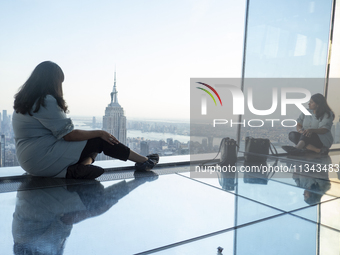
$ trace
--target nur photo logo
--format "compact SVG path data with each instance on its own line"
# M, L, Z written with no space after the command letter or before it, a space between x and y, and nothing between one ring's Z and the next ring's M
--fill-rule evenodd
M202 115L206 115L207 113L207 100L205 96L202 96L201 107L201 111ZM197 83L205 86L211 90L218 98L221 105L223 107L222 102L220 97L216 90L211 86L207 84L201 82L197 82ZM198 89L202 90L208 94L213 100L215 104L216 107L217 105L216 101L213 95L206 89L199 87L195 87Z
M310 101L311 94L308 89L301 87L294 87L295 83L284 79L246 79L246 85L243 92L239 86L234 85L236 78L232 83L230 79L215 78L206 79L191 79L191 86L195 86L195 92L191 87L191 98L193 109L191 109L191 117L195 117L195 119L199 119L200 117L206 121L211 118L210 123L214 126L227 124L231 126L238 125L253 127L262 127L267 123L273 127L280 122L282 127L293 127L297 125L296 118L299 114L311 115L304 105ZM236 117L243 115L242 122L236 122ZM294 118L288 118L294 111ZM301 78L302 86L306 86ZM197 109L198 104L201 106ZM197 84L201 84L198 88ZM281 119L284 115L285 119Z

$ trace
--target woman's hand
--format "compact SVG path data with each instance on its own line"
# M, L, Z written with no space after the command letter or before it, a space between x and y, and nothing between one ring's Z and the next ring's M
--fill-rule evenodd
M303 131L302 134L307 137L310 137L312 135L313 131L313 129L307 129Z
M296 128L297 132L302 134L304 130L302 124L298 123L297 124Z
M119 144L119 141L111 134L105 131L101 130L100 137L101 138L106 141L112 145Z

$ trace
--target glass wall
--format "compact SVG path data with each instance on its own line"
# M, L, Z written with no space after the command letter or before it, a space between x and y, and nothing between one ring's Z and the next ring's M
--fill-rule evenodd
M323 1L319 0L315 1L296 1L290 0L286 1L276 0L272 1L258 0L249 0L248 17L244 62L244 84L243 89L246 97L252 99L251 106L258 110L273 110L261 115L248 110L243 117L247 120L258 119L265 121L267 119L275 119L278 125L274 126L270 123L259 128L242 126L240 134L241 142L248 136L268 138L280 149L281 145L289 144L288 133L296 129L289 124L285 125L282 121L291 120L296 120L302 111L297 104L292 103L287 106L283 104L283 99L302 100L304 107L308 109L309 97L316 93L324 93L326 78L330 24L332 15L332 0ZM277 104L275 109L275 99Z
M285 98L297 100L318 93L324 94L335 114L335 119L332 131L335 141L339 144L340 132L339 112L340 108L340 88L338 79L340 75L339 71L340 61L338 57L340 53L340 39L339 35L340 23L336 14L333 35L331 55L329 59L329 43L332 36L331 26L332 20L333 1L329 0L323 1L295 1L291 0L281 1L249 0L244 62L244 82L243 91L253 101L247 106L253 106L253 111L244 112L243 120L254 119L262 120L269 119L297 119L302 110L293 104L288 106L284 115L282 110L287 107L281 102ZM246 136L250 136L262 138L269 138L279 150L282 145L289 144L288 135L289 131L295 131L295 127L274 127L270 125L259 128L241 126L240 131L241 147ZM315 234L309 238L317 245L308 247L312 253L318 252L322 253L328 249L328 234L312 225L310 232ZM336 221L336 217L325 210L332 212L335 207L325 208L312 208L310 212L317 222L325 223L326 219L330 222ZM271 110L277 104L276 110L266 115L254 114L254 109L261 110ZM246 189L239 184L237 192L242 193ZM239 232L235 239L239 240L243 237ZM304 104L307 109L308 97ZM288 199L289 203L294 200ZM275 189L279 190L276 184Z
M340 57L339 59L340 53L340 4L338 3L335 8L334 24L332 38L332 44L329 64L330 64L329 76L330 78L328 82L327 93L327 100L329 104L335 115L334 125L332 131L333 136L334 140L333 148L339 148L340 146L340 92Z

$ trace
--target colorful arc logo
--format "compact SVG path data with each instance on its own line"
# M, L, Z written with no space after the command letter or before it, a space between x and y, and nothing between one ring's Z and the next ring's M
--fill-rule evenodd
M218 98L220 102L220 103L222 107L222 102L220 97L216 90L211 86L207 84L200 82L196 82L207 87L215 93L215 94ZM214 102L217 107L217 105L216 101L213 95L207 90L203 88L199 87L197 87L197 88L202 90L206 92L206 93L210 95Z

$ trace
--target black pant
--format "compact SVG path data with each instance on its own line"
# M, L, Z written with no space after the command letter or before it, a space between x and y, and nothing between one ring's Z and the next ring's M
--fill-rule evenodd
M72 165L67 168L67 172L65 178L72 179L94 179L98 177L104 173L104 169L100 167L92 165L87 165L79 164L83 161L88 158L92 158L93 163L98 153L104 152L105 155L122 160L126 161L128 158L130 153L130 149L124 145L120 143L118 144L112 145L100 138L94 138L88 140L80 156L79 160L76 164Z
M323 143L321 141L319 137L316 133L312 133L310 137L305 136L298 132L294 131L293 131L289 133L289 140L293 142L295 144L299 144L297 143L301 140L305 142L305 145L311 144L312 145L318 148L319 148L323 147Z
M122 160L127 161L128 158L130 153L130 149L128 147L121 143L113 145L110 144L102 139L98 137L97 138L89 139L86 144L81 154L80 158L78 162L79 163L90 157L94 161L98 153L104 152L104 154L113 158L119 159Z

